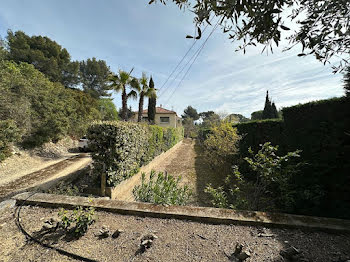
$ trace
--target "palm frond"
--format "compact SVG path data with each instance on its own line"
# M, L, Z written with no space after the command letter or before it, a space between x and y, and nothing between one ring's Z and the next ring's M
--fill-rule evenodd
M149 88L144 94L145 97L153 98L157 98L156 89L152 88Z
M137 95L138 96L136 91L132 90L131 90L127 95L128 98L137 99Z
M141 87L140 82L137 78L133 78L131 82L130 83L131 88L139 92L141 91Z

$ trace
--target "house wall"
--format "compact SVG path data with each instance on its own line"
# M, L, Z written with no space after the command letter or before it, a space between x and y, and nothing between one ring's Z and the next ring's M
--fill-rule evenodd
M174 127L174 128L178 126L177 123L177 118L176 114L162 114L156 113L155 118L155 124L164 127ZM160 121L161 116L162 117L169 117L169 121L168 123L164 123ZM143 117L147 117L147 114L143 114Z

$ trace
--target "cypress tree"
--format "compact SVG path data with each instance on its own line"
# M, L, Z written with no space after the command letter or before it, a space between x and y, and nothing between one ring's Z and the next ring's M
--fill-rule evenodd
M274 102L272 104L272 115L273 117L271 118L278 118L278 112Z
M148 121L153 124L154 124L156 111L156 96L153 96L148 98ZM149 87L152 89L154 89L154 83L152 77L152 75L149 82Z
M268 119L273 118L272 107L272 106L271 102L269 98L268 91L267 92L266 97L265 104L262 116L262 119Z

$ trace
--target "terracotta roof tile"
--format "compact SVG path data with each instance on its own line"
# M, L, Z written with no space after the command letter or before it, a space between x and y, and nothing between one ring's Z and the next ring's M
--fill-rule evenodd
M161 114L177 114L175 113L177 112L173 111L160 107L156 107L156 113ZM144 112L142 113L147 113L148 111L148 109L146 109L142 111Z

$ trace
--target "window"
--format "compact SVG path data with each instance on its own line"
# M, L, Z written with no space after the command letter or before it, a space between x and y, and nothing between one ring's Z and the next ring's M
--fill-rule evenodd
M160 122L163 123L169 123L170 122L170 118L168 117L160 117Z

